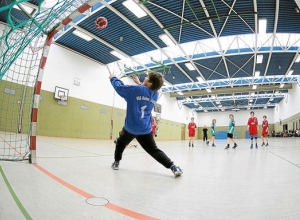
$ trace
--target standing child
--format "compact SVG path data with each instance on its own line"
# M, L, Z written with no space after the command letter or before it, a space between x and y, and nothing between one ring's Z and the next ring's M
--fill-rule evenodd
M262 138L263 142L261 146L269 146L268 143L268 132L269 124L268 126L267 116L264 115L263 117L262 128Z
M166 154L156 146L156 144L152 134L152 119L151 113L159 96L158 91L163 86L163 75L157 72L149 72L142 85L126 85L113 74L109 76L111 84L119 95L124 98L127 104L125 123L116 144L114 156L114 161L111 167L115 170L119 170L119 164L126 146L135 138L136 138L139 143L144 150L165 167L173 172L176 178L183 173L180 167L176 166Z
M212 147L216 147L215 143L214 145L216 133L216 119L214 119L213 118L211 127L210 131L211 137L212 135L211 139L206 142L207 146L209 146L209 142L212 141Z
M194 119L192 116L191 121L188 125L189 135L189 148L192 144L192 147L194 147L194 142L195 132L197 127L195 123L194 124Z
M233 137L235 131L234 126L235 128L235 123L233 114L230 114L229 117L230 119L228 127L227 136L227 145L225 149L226 149L230 148L230 142L231 140L234 144L233 149L234 149L238 146L234 140Z
M256 148L258 148L257 142L258 130L258 121L256 117L254 116L254 112L252 111L251 110L250 115L251 116L248 120L248 128L251 139L251 144L250 149L254 148L253 147L253 139L255 139Z

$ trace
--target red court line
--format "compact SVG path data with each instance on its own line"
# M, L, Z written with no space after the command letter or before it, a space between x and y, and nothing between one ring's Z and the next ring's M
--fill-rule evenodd
M36 164L33 164L34 166L45 174L59 183L73 191L78 194L86 198L87 198L96 197L70 184L51 173L40 166ZM138 213L122 207L115 205L111 203L109 203L105 205L105 207L112 210L127 216L131 217L135 219L146 220L159 220L159 219Z

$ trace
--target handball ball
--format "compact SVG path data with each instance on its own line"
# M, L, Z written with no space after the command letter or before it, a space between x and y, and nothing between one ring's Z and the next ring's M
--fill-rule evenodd
M95 25L97 29L102 30L106 28L108 24L108 22L106 18L104 17L98 17L95 22Z

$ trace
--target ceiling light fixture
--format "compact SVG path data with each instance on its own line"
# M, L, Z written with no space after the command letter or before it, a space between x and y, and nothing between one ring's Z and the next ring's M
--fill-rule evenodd
M269 101L273 101L274 99L275 98L270 98Z
M296 62L300 62L300 55L299 53L295 61Z
M29 14L31 15L35 9L23 3L18 4ZM19 10L21 9L17 6L19 5L15 5L12 7L18 10Z
M257 85L253 85L252 89L257 89Z
M191 71L195 70L194 66L190 63L185 63L185 66Z
M180 95L185 95L183 93L179 91L179 92L176 93Z
M260 71L255 71L255 75L253 76L258 77L260 76Z
M128 58L126 57L120 53L116 51L111 51L110 53L115 56L122 60L124 60Z
M279 88L283 88L285 84L283 83L281 83L279 87Z
M75 29L72 33L77 36L87 41L91 41L93 38L90 36L76 29L76 31Z
M204 80L201 76L197 76L199 77L196 77L199 82L204 82Z
M56 5L59 1L60 0L44 0L41 6L43 8L51 8Z
M266 34L267 24L267 20L265 19L259 19L259 32L257 33L262 34Z
M256 63L259 64L261 64L263 60L263 55L261 54L259 55L257 55Z
M293 74L294 70L291 69L291 71L290 69L287 75L290 76Z
M158 36L160 37L159 38L168 46L175 46L176 45L166 34L162 34Z
M213 92L212 91L211 89L207 88L206 87L206 91L209 93Z
M147 16L147 14L135 1L131 0L127 0L122 3L122 4L135 15L139 18L141 18L145 16Z

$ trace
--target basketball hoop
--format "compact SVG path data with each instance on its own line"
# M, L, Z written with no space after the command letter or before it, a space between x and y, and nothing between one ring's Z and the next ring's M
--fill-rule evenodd
M59 95L60 101L66 101L67 99L68 98L64 95Z

